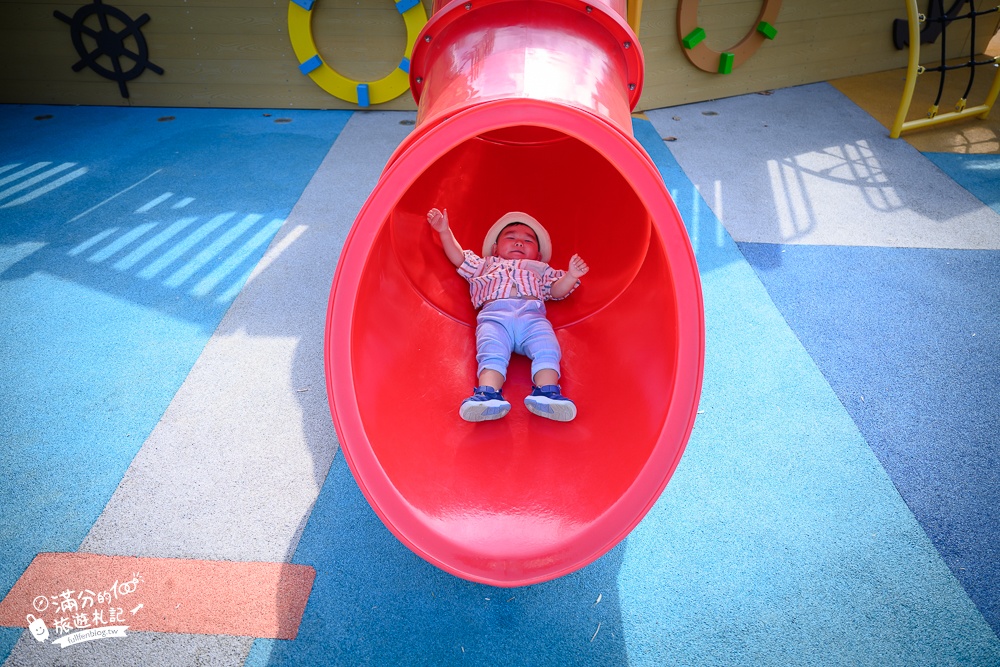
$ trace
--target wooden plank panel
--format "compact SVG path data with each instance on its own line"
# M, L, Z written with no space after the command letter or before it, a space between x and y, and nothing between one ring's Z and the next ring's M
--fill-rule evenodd
M79 81L62 83L56 86L34 82L21 82L17 85L0 89L0 104L66 104L66 97L73 99L75 104L109 106L260 108L267 109L293 108L312 109L357 109L357 106L334 98L317 87L299 89L270 84L252 86L223 84L211 85L171 84L147 85L138 80L128 83L130 99L121 98L115 83L103 80L97 83ZM383 110L411 110L416 107L408 94L379 106Z
M158 7L175 7L179 5L191 4L191 0L103 0L104 4L120 8L129 14L147 12ZM35 2L31 0L0 0L0 12L4 5L17 6L17 5L36 4L57 5L64 8L69 8L69 13L92 2L92 0L80 0L76 2ZM276 7L286 9L289 0L239 0L239 6L247 9L258 8ZM234 0L194 0L198 7L234 7ZM338 2L351 1L349 0L319 0L323 2L331 1Z
M645 109L790 85L796 85L867 72L881 71L906 66L907 51L897 51L891 44L891 20L905 15L905 6L900 2L871 2L860 15L857 4L838 0L826 3L812 2L785 3L777 23L779 34L774 42L767 43L746 63L729 76L704 73L690 65L683 56L676 32L676 0L669 3L653 3L651 11L644 11L642 22L642 42L647 64L647 76L639 108ZM949 42L949 54L958 53L968 45L968 30L954 23ZM725 5L725 0L704 0L704 6L716 11ZM927 62L936 61L940 56L925 48L922 55ZM744 14L752 6L740 1ZM729 45L712 43L713 48L722 49Z
M252 108L358 109L356 105L345 102L329 95L316 86L301 88L271 84L250 86L230 84L161 84L155 86L138 84L130 87L133 106L172 106ZM409 93L377 107L381 110L413 110L415 106Z
M228 86L230 92L233 85L283 85L290 81L294 96L314 105L327 107L329 95L300 73L287 33L288 2L253 2L234 7L231 2L200 2L196 7L166 0L157 3L121 2L114 4L134 16L147 12L152 18L142 29L150 49L150 59L166 71L161 82ZM51 15L56 9L70 16L80 6L63 3L14 3L7 1L0 5L2 24L13 29L0 31L0 55L29 54L30 67L6 74L6 98L19 100L18 95L28 95L27 101L57 101L58 95L43 86L32 92L31 80L42 79L52 84L73 83L73 87L61 87L67 95L78 90L81 80L117 92L117 85L88 71L76 73L69 68L80 58L71 44L68 25ZM399 65L406 42L406 28L391 0L378 3L378 8L359 9L349 0L322 1L314 12L313 31L322 57L344 75L360 81L372 81L387 75ZM149 83L158 75L148 72L126 85L134 91L138 82ZM183 103L174 90L168 97ZM106 99L105 92L87 98ZM229 98L244 99L249 96L229 94ZM281 99L286 100L288 92L282 90ZM198 98L204 100L205 92L197 92ZM404 96L404 104L414 104Z
M189 6L180 2L156 7L145 4L135 7L125 7L119 2L107 3L123 11L133 19L147 13L151 19L141 29L148 39L150 34L194 31L198 34L225 34L264 35L287 32L287 5L256 8L247 8L232 4L226 7ZM4 18L5 25L28 30L37 30L52 26L68 31L68 24L54 17L53 12L57 10L71 18L82 5L69 3L22 3L18 4L0 5L0 17ZM12 19L16 24L6 23Z
M83 79L73 82L62 82L56 85L43 81L21 81L0 86L0 104L68 104L72 99L72 104L110 106L129 106L129 101L121 97L116 84L102 80L96 81Z
M150 72L127 84L133 98L122 101L116 84L87 70L75 74L70 68L79 58L70 41L69 26L52 15L56 9L70 16L86 2L0 0L0 60L17 64L0 71L0 101L136 105L356 108L333 98L300 73L288 36L288 0L108 0L134 18L146 12L151 17L142 30L150 49L150 59L166 71L162 77ZM778 36L729 76L700 72L684 58L676 32L677 0L644 0L641 41L646 58L646 74L641 109L897 68L905 65L906 53L891 46L892 19L906 17L903 0L785 0L777 22ZM369 82L386 75L398 65L406 41L405 27L391 0L317 0L312 23L315 40L323 60L347 77ZM749 31L763 0L700 0L699 19L708 28L712 48L725 49ZM953 23L949 33L949 57L968 49L968 27ZM977 39L984 49L997 24L997 19L981 19ZM379 108L414 108L409 93ZM936 47L924 47L924 60L929 63L938 58ZM983 8L996 0L978 0Z
M202 36L172 34L156 36L155 41L149 41L150 59L158 63L166 53L173 56L200 57L210 59L273 60L288 59L291 63L295 57L290 43L284 34L275 39L248 39L238 35L222 35ZM71 55L75 61L77 56L67 33L51 40L49 32L35 31L6 32L0 29L0 40L9 52L22 54L37 52L36 44L45 39L53 48L44 50L50 53L54 51ZM356 57L365 55L361 50ZM297 66L298 62L292 62L292 66Z
M284 83L306 87L317 87L312 80L301 73L294 58L289 54L286 58L261 60L255 59L167 59L157 57L154 62L164 70L164 74L160 75L148 70L128 83L130 87L134 82L182 84L230 84L259 85L263 82ZM107 81L112 85L117 85L86 68L79 72L74 72L71 67L78 59L74 52L38 56L34 58L31 68L12 68L7 74L6 80L11 86L16 82L43 80L53 84L78 81L82 79L94 82ZM385 71L373 72L368 81L383 77L395 69L395 65L386 65ZM372 68L372 63L346 61L347 65L355 65L355 69ZM132 66L132 61L127 61L126 67ZM104 63L105 67L111 68L110 63Z

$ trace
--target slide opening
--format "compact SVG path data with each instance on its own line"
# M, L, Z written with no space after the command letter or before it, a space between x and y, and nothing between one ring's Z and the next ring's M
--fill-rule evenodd
M592 530L627 494L649 462L664 429L678 363L678 304L662 238L653 229L650 212L617 166L583 140L543 126L503 127L467 138L426 166L380 224L358 286L351 343L357 406L374 457L410 515L401 523L382 515L417 552L456 574L481 580L547 578L572 569L614 545L632 525L619 526L621 535ZM433 206L447 209L459 243L481 255L484 233L507 210L525 210L544 224L553 238L552 266L563 268L576 251L592 266L581 287L565 300L546 304L563 350L563 389L577 404L581 415L572 423L554 423L528 413L521 401L530 392L529 361L515 354L503 392L514 408L505 419L473 425L460 420L457 408L476 383L474 313L466 284L445 257L425 214ZM636 522L646 508L634 509Z

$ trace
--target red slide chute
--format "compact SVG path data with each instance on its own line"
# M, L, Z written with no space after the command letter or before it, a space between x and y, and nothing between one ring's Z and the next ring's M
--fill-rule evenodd
M496 586L526 585L556 578L587 565L623 540L656 501L679 462L695 420L705 355L703 309L697 268L684 226L654 164L632 135L631 114L642 87L642 52L624 18L624 4L562 0L458 0L439 4L418 39L410 67L411 86L419 107L415 130L395 152L355 222L338 263L327 318L325 357L330 406L344 455L366 499L393 534L422 558L459 577ZM477 252L490 225L509 210L528 211L550 230L554 248L551 265L564 269L572 253L579 253L592 267L580 288L564 301L548 302L548 313L563 349L561 386L580 408L577 420L561 424L531 415L520 402L531 391L527 360L514 356L503 392L514 407L507 418L467 424L456 411L475 383L475 316L466 284L445 257L425 215L432 206L447 209L458 242Z

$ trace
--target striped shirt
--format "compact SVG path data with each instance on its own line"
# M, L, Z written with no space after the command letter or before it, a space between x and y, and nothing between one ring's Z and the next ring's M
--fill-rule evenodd
M535 297L544 301L553 299L551 292L552 285L565 275L566 271L553 269L544 262L523 259L507 260L493 256L485 258L480 257L470 250L464 250L465 260L457 269L458 273L470 283L470 290L473 306L477 309L489 301L510 298L528 298ZM568 294L581 284L577 281Z

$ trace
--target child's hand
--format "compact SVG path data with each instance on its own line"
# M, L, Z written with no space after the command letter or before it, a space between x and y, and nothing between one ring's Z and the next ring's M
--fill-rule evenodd
M428 222L434 230L440 233L447 231L450 227L447 213L447 209L443 212L436 208L432 208L427 215Z
M568 274L574 278L577 279L584 275L589 271L589 267L579 255L574 254L569 261Z

